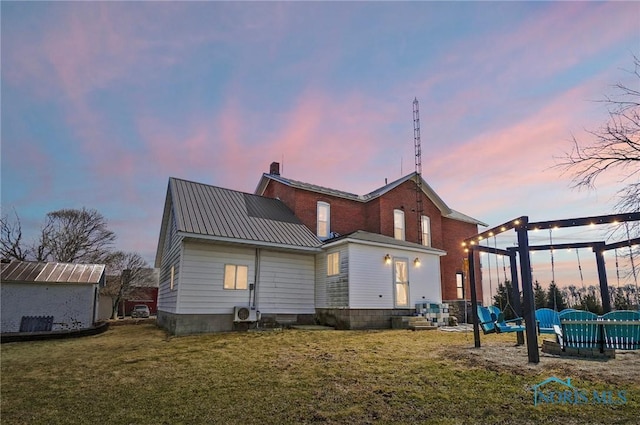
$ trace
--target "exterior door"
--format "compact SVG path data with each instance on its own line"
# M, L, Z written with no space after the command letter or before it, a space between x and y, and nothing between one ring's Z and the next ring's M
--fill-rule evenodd
M409 292L408 265L408 259L394 259L394 284L395 306L397 308L408 308L410 299Z

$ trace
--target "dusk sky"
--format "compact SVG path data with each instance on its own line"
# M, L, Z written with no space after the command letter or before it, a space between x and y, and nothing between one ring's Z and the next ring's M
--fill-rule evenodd
M153 264L169 176L177 177L251 193L272 161L282 162L282 176L359 194L367 193L414 170L412 101L417 97L420 103L423 177L449 206L493 226L523 214L535 221L612 213L621 177L614 174L598 179L595 192L571 190L571 178L553 167L558 156L571 149L571 136L589 142L588 129L597 129L608 117L606 106L596 101L613 92L612 84L638 85L631 74L633 55L640 54L640 2L360 2L284 3L222 2L1 2L2 210L5 215L15 208L29 237L34 236L48 212L64 208L95 208L105 216L118 237L116 248L140 253ZM576 285L577 266L566 263ZM584 253L584 262L594 263L591 253Z

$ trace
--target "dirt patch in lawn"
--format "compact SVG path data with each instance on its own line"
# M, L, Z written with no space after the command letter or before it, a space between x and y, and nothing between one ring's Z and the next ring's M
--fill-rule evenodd
M568 377L609 384L637 384L640 380L640 350L630 351L616 351L616 359L593 359L555 356L539 351L540 363L528 363L528 353L526 345L517 346L513 342L497 341L491 341L485 338L480 349L468 346L446 346L441 349L441 354L443 358L460 361L469 367L480 368L498 372L507 372L521 375L534 373L556 376L560 378ZM542 340L537 341L542 345Z

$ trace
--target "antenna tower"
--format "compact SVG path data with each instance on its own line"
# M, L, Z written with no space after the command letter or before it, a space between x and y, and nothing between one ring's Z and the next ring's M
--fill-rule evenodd
M422 192L422 170L421 149L420 128L419 107L419 103L416 96L413 102L413 112L414 134L415 161L416 185L416 205L417 225L418 243L422 244L422 217L423 213Z

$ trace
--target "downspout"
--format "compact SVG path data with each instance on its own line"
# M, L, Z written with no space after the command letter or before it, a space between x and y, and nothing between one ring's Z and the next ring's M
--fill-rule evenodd
M254 282L253 289L249 295L249 304L252 309L257 309L257 293L259 280L260 270L260 255L261 251L260 248L255 248L254 272ZM259 310L258 312L258 320L259 318Z

